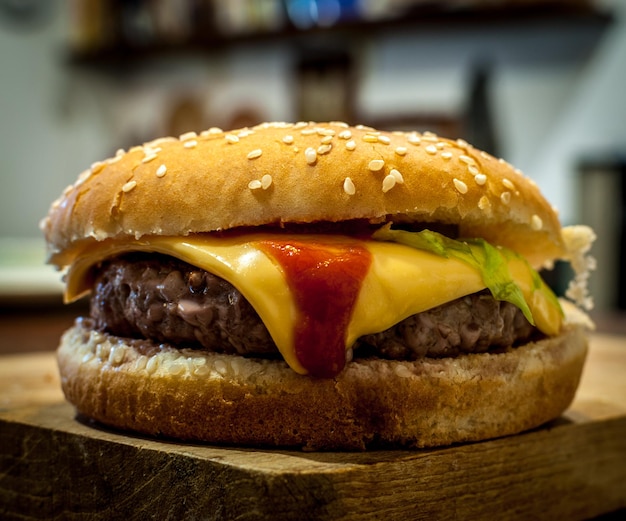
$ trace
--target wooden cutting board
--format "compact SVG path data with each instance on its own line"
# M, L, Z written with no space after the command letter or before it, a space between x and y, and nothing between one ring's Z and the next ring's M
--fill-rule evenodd
M597 335L592 340L590 355L576 400L563 417L539 429L516 436L432 450L382 451L355 453L310 453L173 443L124 434L97 427L76 416L73 408L62 399L53 353L0 356L0 519L202 519L210 520L355 519L586 519L626 507L626 338Z

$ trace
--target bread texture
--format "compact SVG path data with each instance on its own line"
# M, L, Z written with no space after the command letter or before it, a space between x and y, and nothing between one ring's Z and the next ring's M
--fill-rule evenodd
M148 355L137 349L137 343L91 330L87 321L80 321L63 336L58 355L63 391L80 413L108 426L154 436L206 442L258 446L296 447L306 450L360 450L372 447L433 447L510 435L538 426L561 415L575 396L587 349L584 323L568 323L560 335L494 354L476 354L457 357L403 362L374 359L354 359L336 379L316 379L294 373L283 361L248 358L161 346Z
M428 133L384 132L361 126L351 127L342 123L266 123L256 127L224 132L218 129L155 140L94 164L52 204L49 214L42 222L52 263L62 266L68 264L74 244L113 238L139 238L145 235L179 236L241 227L365 219L374 222L419 222L457 225L463 237L482 237L493 244L506 246L524 255L536 267L566 254L558 217L532 181L503 160L497 159L459 140L450 140Z

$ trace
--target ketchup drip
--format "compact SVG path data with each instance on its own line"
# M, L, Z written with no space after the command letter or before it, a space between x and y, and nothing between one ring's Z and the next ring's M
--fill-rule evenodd
M288 284L293 294L299 315L294 333L295 355L311 376L331 378L342 372L346 362L346 331L365 276L371 263L371 255L367 249L350 240L343 242L331 242L272 239L261 241L261 246L272 255L284 270Z

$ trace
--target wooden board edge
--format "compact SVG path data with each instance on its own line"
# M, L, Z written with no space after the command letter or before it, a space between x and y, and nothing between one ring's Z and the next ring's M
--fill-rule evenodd
M23 412L22 418L0 415L0 438L2 469L0 473L0 504L6 514L18 512L36 517L51 517L67 513L89 512L93 519L109 519L113 515L134 520L150 512L168 512L172 519L191 515L208 519L240 519L247 512L257 512L257 519L375 519L382 511L396 519L473 519L494 516L500 519L556 518L585 519L626 507L626 417L578 425L565 419L525 434L483 442L432 450L344 454L232 449L172 443L133 437L97 429L66 417L73 412L70 404L46 407L44 426L24 419L39 412L34 408Z

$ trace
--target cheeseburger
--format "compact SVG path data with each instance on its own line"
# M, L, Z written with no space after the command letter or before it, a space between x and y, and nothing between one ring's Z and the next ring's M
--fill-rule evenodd
M509 435L541 425L563 413L574 397L586 354L588 322L580 307L590 306L585 284L592 259L587 255L594 233L584 226L561 228L557 215L533 182L510 165L459 140L447 140L432 133L382 132L362 125L306 123L271 123L227 132L217 129L154 140L92 165L53 205L41 224L47 240L50 263L65 271L67 303L88 295L91 311L64 334L57 352L63 391L80 414L110 427L176 439L258 446L298 447L307 450L383 447L431 447ZM558 299L537 272L559 260L570 261L576 272L568 293L577 306Z

